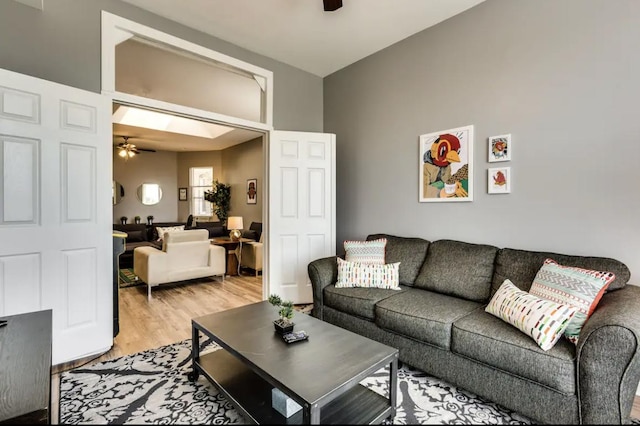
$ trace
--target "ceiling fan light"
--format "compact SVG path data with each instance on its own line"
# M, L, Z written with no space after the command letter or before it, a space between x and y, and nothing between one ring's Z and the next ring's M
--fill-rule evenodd
M131 151L127 151L129 157L131 157L135 156L135 152Z
M127 156L127 151L123 149L117 154L122 157L123 157L123 158Z

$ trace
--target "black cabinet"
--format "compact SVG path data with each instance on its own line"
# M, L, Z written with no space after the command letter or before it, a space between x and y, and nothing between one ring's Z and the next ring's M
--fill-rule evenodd
M52 310L44 310L35 312L3 317L0 320L5 321L7 325L0 327L0 424L50 424L50 400L52 351L51 347L52 337Z

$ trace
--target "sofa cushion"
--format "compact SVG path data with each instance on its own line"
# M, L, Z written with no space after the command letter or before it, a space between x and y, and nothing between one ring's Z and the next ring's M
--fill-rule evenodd
M397 295L400 291L394 290L371 288L337 288L332 284L323 289L324 303L327 306L342 312L357 316L368 320L373 321L375 317L375 305L380 301L393 295ZM401 290L406 289L406 287L401 287Z
M408 288L403 293L393 295L377 303L375 310L375 323L380 327L444 349L449 349L451 337L451 326L454 321L483 306L479 303L420 289Z
M228 234L222 225L218 220L213 222L197 222L194 229L207 229L209 232L209 239L215 238L223 236L228 236Z
M126 243L130 243L144 241L148 241L147 225L143 224L114 224L113 229L127 233Z
M425 261L415 282L415 287L421 288L470 300L485 303L489 300L491 293L491 280L493 275L494 261L499 248L489 245L474 244L459 241L445 240L440 240L430 243Z
M577 345L582 327L595 309L606 289L615 278L614 274L604 271L596 271L580 268L563 266L551 259L546 259L536 276L529 292L533 295L553 301L557 303L566 304L576 307L577 311L563 334L573 343Z
M488 313L492 314L515 327L532 338L544 350L550 350L562 336L564 331L577 311L576 307L558 303L534 295L519 289L507 279L495 294L485 309Z
M532 339L515 328L483 310L479 309L468 315L455 321L452 328L452 339L451 348L453 352L518 376L550 387L566 394L574 395L576 390L576 372L575 368L576 348L567 339L560 339L554 347L548 351L543 351Z
M335 284L335 288L361 287L370 288L380 288L385 289L400 290L398 274L398 268L401 263L385 264L371 264L347 261L337 257L337 280Z
M400 237L386 234L372 234L367 237L367 241L385 238L387 242L385 249L385 263L392 263L400 262L399 271L399 278L400 284L404 285L413 286L416 278L426 256L430 241L419 238Z
M347 240L343 243L345 251L345 260L349 262L354 262L370 264L385 264L385 247L388 241L384 238L379 238L381 239L362 241L357 241Z
M496 258L494 275L492 281L492 295L498 289L505 279L509 279L512 283L522 290L528 292L537 273L547 258L551 258L562 265L594 270L612 272L617 278L608 286L607 292L624 287L630 278L630 271L626 265L615 259L599 257L575 256L546 252L539 252L504 248L499 250Z

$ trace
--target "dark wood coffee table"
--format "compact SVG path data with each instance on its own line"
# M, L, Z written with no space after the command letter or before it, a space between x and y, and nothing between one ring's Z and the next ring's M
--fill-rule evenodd
M284 424L367 424L380 423L386 418L394 418L396 411L398 350L301 313L294 316L295 330L305 330L310 338L306 341L286 344L274 330L273 321L278 318L277 309L264 301L192 319L192 361L193 371L189 373L189 380L196 381L201 373L208 378L247 420L253 423ZM383 397L358 383L388 364L390 368L389 398ZM275 386L302 406L302 410L287 419L272 407L271 392ZM200 331L224 348L207 354L200 354Z

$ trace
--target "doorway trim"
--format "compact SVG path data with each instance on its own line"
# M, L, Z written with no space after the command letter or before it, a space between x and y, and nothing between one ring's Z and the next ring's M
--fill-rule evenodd
M268 220L269 206L269 153L270 133L273 129L273 72L199 45L113 14L103 10L101 16L101 93L110 98L112 103L141 107L208 122L257 131L263 134L263 174L262 178L264 183L262 214L264 240L263 251L262 298L266 299L270 289L268 264L269 254L268 250L269 228ZM263 104L264 123L157 100L115 91L115 46L133 36L132 34L138 35L148 40L171 46L179 50L205 57L235 69L239 69L253 76L264 91Z

